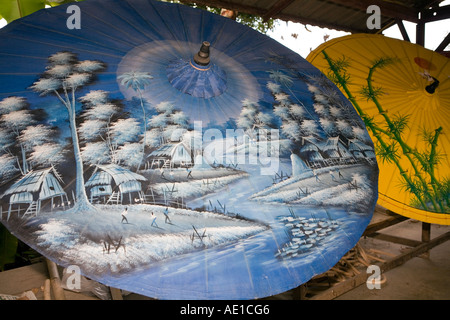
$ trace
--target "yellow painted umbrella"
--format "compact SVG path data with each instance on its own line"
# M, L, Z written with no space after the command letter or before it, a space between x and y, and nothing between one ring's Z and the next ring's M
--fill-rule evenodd
M307 56L307 60L329 76L351 101L364 121L369 132L376 146L376 155L380 170L378 204L396 213L425 222L450 225L450 166L448 154L450 150L450 59L415 44L379 35L356 34L331 40L321 45Z

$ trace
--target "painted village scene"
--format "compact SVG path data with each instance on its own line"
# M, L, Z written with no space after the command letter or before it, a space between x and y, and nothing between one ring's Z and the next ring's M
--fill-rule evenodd
M44 62L34 80L24 85L26 94L4 96L0 101L0 181L1 221L15 235L62 266L79 265L83 274L113 286L133 290L147 282L141 293L161 298L185 298L195 291L195 297L221 298L230 296L247 298L256 290L261 296L290 289L293 280L301 283L316 272L309 264L330 268L335 261L322 258L329 254L338 258L355 243L370 219L377 196L377 166L373 144L360 118L335 85L319 72L303 72L290 66L285 58L273 54L260 59L266 70L256 83L265 96L259 100L244 97L230 102L236 111L232 117L213 123L195 117L187 99L152 101L152 86L162 79L150 72L132 70L116 71L101 59L88 59L73 51L54 51ZM102 86L102 74L115 75L115 85ZM290 274L291 279L281 282L282 274ZM121 90L108 91L114 86Z

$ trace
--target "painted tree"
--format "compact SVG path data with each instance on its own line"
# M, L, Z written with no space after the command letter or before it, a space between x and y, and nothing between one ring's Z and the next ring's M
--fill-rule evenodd
M42 96L49 95L55 95L67 111L76 167L76 185L75 196L76 198L75 211L92 208L88 200L84 186L83 165L78 136L76 118L77 104L76 95L77 91L93 81L95 75L105 68L104 64L98 61L86 60L80 61L75 54L71 52L64 51L55 53L49 57L47 69L41 76L30 88Z
M29 126L21 132L21 134L18 138L18 140L27 152L27 158L31 167L48 166L48 165L55 166L64 160L64 149L65 147L63 143L56 141L58 134L56 129L44 124L38 124L33 126Z
M3 132L1 133L4 146L4 150L12 154L11 148L17 145L20 152L20 157L17 158L22 175L28 173L29 169L28 163L26 157L26 146L18 139L22 132L29 126L35 123L34 117L29 108L25 98L21 97L10 97L3 99L0 103L0 128Z
M65 161L66 157L65 155L66 151L64 147L61 143L51 142L46 142L39 145L35 145L32 150L30 154L29 159L30 163L34 166L56 166L61 163Z
M117 151L117 157L120 162L124 165L131 168L134 167L138 167L141 163L141 158L142 160L140 149L141 151L141 144L139 143L125 143L124 145L120 146L118 150Z
M359 140L365 143L370 143L370 137L364 129L363 124L359 121L357 121L353 114L354 111L349 104L344 103L338 91L330 81L322 75L317 77L311 77L308 85L308 89L313 95L314 103L313 105L315 113L320 117L319 122L326 135L330 137L340 136L349 139L357 138Z
M112 141L114 145L118 146L116 153L116 157L117 163L122 164L128 167L139 169L141 165L143 157L142 143L138 142L141 131L139 129L139 122L133 118L127 118L125 119L120 119L111 125L112 137Z
M8 154L2 154L4 155L0 155L0 179L2 180L6 180L14 176L19 170L16 165L16 159L15 157Z
M128 72L123 74L117 77L121 80L121 84L129 88L131 87L134 91L138 93L142 110L143 116L143 128L142 151L142 160L145 153L145 147L147 144L147 121L146 110L144 100L142 93L146 86L150 85L150 80L154 78L149 73L145 72L131 71L133 72Z
M157 147L168 142L173 141L181 140L183 135L188 127L188 118L182 111L178 111L172 103L164 100L155 107L158 114L155 115L150 119L149 124L150 129L147 133L147 144L152 147Z
M297 98L289 88L293 82L292 78L278 71L279 72L272 72L271 77L275 82L269 82L267 87L272 93L275 99L274 110L274 114L281 119L281 131L284 136L295 142L300 142L302 137L315 136L320 136L321 132L315 116L311 112L307 110L302 101ZM286 89L289 93L285 92Z
M81 149L83 159L86 163L93 164L113 163L118 164L123 160L117 154L120 147L127 143L138 140L140 132L139 127L139 123L136 119L132 118L121 119L122 114L120 106L112 102L108 97L108 93L101 90L91 91L79 99L84 103L85 110L82 115L83 121L79 126L78 131L81 139L84 145ZM143 157L141 149L137 155L132 155L135 157Z
M111 124L119 111L119 107L110 102L106 91L100 90L94 90L89 92L79 99L83 104L84 110L81 117L84 121L78 126L78 131L80 138L84 145L81 149L81 152L84 162L91 164L116 163L115 154L117 147L112 141L111 128Z
M271 115L262 111L260 106L255 102L246 99L242 101L242 109L239 117L237 123L239 128L247 130L252 131L256 129L269 129L273 127L273 119Z

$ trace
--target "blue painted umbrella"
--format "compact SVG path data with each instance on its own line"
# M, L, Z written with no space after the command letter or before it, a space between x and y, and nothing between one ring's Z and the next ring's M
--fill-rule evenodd
M351 105L324 75L298 55L268 37L226 18L186 6L150 1L99 0L77 3L81 11L80 29L68 29L66 6L43 10L12 23L0 31L0 93L1 187L2 223L15 235L50 259L63 266L77 265L84 275L108 285L160 299L248 299L270 296L296 287L332 267L358 240L371 218L377 197L378 170L371 140L361 120Z

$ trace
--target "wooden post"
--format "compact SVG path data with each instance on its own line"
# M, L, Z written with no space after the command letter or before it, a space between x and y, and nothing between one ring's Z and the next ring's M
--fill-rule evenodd
M44 283L44 300L51 300L51 290L50 285L51 287L50 280L51 279L46 279Z
M115 287L110 287L110 291L112 300L123 300L123 299L120 289L114 288Z
M422 242L425 243L429 242L431 238L431 224L429 223L422 222ZM430 257L430 253L431 252L427 251L421 256L428 259Z
M425 24L424 22L419 20L419 21L416 26L416 44L421 45L419 46L424 46L425 42Z
M54 262L49 260L50 259L46 259L48 270L49 271L51 287L53 291L54 298L57 300L66 300L63 288L61 286L61 282L57 268L57 266Z

